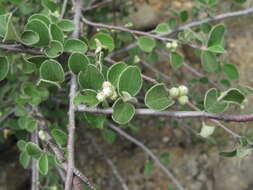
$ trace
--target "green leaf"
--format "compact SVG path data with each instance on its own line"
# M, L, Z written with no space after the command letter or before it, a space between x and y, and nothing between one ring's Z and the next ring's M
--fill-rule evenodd
M71 53L75 52L82 53L82 54L86 52L88 50L88 46L82 41L77 39L67 39L65 43L64 44L64 51L71 52Z
M87 56L80 53L74 53L72 54L71 54L68 60L68 64L69 68L74 74L78 74L80 71L84 71L85 72L87 68L90 63L89 58Z
M64 71L61 65L61 64L54 60L47 60L43 62L40 68L40 76L42 80L52 82L63 82L65 78L64 73Z
M58 41L62 43L64 42L64 35L61 29L55 24L51 24L49 28L50 33L52 40L54 40Z
M176 69L180 68L183 64L184 58L182 54L175 52L171 52L170 60L172 67Z
M49 166L48 159L48 155L46 154L42 154L39 159L38 162L39 170L42 175L46 175L48 172L48 167L49 169L48 164Z
M214 26L210 32L209 35L208 44L207 42L207 47L209 48L217 46L223 47L224 41L225 26L224 24L220 24L215 26Z
M159 34L168 34L172 31L171 30L168 24L166 23L160 23L160 24L156 26L155 32Z
M240 92L244 94L244 96L248 96L253 94L253 88L250 87L245 85L239 85L238 84L237 89L239 89Z
M44 22L44 25L45 23L48 27L50 23L50 19L45 15L41 14L34 14L30 16L28 20L28 22L32 21L33 20L39 20L43 22Z
M116 87L118 83L119 77L121 73L127 66L127 64L123 62L119 62L119 63L112 65L109 69L107 73L107 79L110 83L111 82L112 85Z
M19 159L19 161L21 164L25 169L29 166L30 158L30 157L26 151L22 151L20 154Z
M203 67L204 70L208 72L214 72L218 70L219 66L219 62L218 62L216 57L215 54L212 53L208 51L203 51L201 55L201 63Z
M213 134L215 130L215 127L206 125L207 124L203 123L202 126L200 133L200 137L201 136L205 138L207 138Z
M38 145L34 143L30 142L28 142L26 146L26 150L28 154L32 157L37 159L41 156L42 152L42 151Z
M212 26L208 23L204 23L200 25L200 27L201 31L202 31L207 34L208 33L209 33L212 28Z
M167 108L173 104L174 102L170 97L168 94L168 93L165 88L165 86L162 82L161 84L157 84L151 87L148 91L145 96L145 103L150 109L159 110L163 110Z
M139 38L138 41L138 45L142 51L143 50L145 52L150 52L154 49L156 45L156 41L152 38L144 36L143 36Z
M95 39L99 40L102 45L106 47L109 51L109 52L113 51L113 50L115 47L113 38L108 34L104 33L98 33L94 35L90 41L90 47L93 49L97 49L97 44Z
M0 57L0 81L6 78L7 75L9 71L9 63L7 57Z
M239 78L239 72L237 68L234 64L224 64L223 69L223 71L227 77L231 80L238 80Z
M237 152L237 150L233 150L235 151L227 152L220 152L219 155L225 157L232 157L236 156Z
M52 40L50 43L49 47L45 48L44 51L46 56L50 58L55 58L62 54L63 52L63 47L62 43L58 41Z
M153 162L149 160L145 165L144 169L147 174L150 175L151 175L154 169L154 167Z
M63 131L59 129L53 129L51 132L51 134L54 139L58 145L65 146L67 143L67 138L68 140L67 134Z
M43 62L47 60L48 58L45 56L30 56L32 57L25 58L25 61L29 63L35 64L37 68L39 68Z
M21 36L21 42L26 45L31 46L29 45L33 45L39 42L40 38L38 34L38 33L28 30L26 30L26 32L25 30Z
M125 102L121 99L119 98L115 103L114 101L113 108L112 106L113 110L112 119L119 124L123 125L124 124L128 123L133 117L135 113L135 107L131 104Z
M12 23L12 14L8 14L10 13L4 15L0 15L0 27L1 25L0 31L0 35L3 39L3 43L4 42L11 40L18 40L18 35L17 37L16 31Z
M97 69L94 65L89 64L86 71L85 72L81 71L78 76L78 81L80 85L83 89L90 89L99 90L103 87L102 86L104 79L103 75Z
M246 2L248 0L233 0L237 3L242 4Z
M25 31L30 30L28 31L32 31L38 34L39 36L39 42L35 44L34 45L34 46L41 47L46 46L48 45L50 41L50 37L49 30L46 24L40 20L36 19L33 20L27 23L25 27Z
M218 113L223 111L227 108L228 104L226 102L222 102L217 100L218 98L218 93L216 89L212 88L207 91L205 96L204 103L205 110L211 113Z
M222 92L218 99L218 101L223 101L229 103L242 104L245 99L245 97L241 91L235 88L231 88L224 92Z
M132 96L136 96L141 89L143 80L142 82L142 79L140 69L136 66L128 66L128 67L124 69L121 73L119 77L118 84L118 89L120 93L124 91L129 93Z
M103 129L104 125L106 121L106 115L101 115L101 114L99 115L90 113L86 113L85 112L84 117L90 126L93 128Z
M102 135L106 141L110 144L113 144L115 141L117 137L116 133L113 131L109 129L105 129L103 130L102 131Z
M62 30L66 32L70 32L74 30L75 26L73 22L70 20L66 19L62 19L61 21L56 24L62 29L60 30Z
M99 103L99 102L96 97L97 94L96 91L88 89L84 90L80 93L79 91L75 97L74 102L75 106L76 105L84 104L85 105L88 107L92 107L90 108L96 107Z
M208 51L216 53L224 53L225 51L225 50L222 46L216 45L218 46L214 46L208 47Z
M49 0L42 0L42 6L48 9L53 12L57 10L58 5L53 1Z
M183 22L187 21L189 16L187 11L185 10L180 12L180 17Z
M26 149L26 144L27 142L23 140L19 140L17 143L17 145L20 151L25 151Z

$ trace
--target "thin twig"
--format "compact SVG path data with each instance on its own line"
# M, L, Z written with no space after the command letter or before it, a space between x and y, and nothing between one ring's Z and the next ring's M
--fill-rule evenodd
M129 190L128 186L126 185L125 181L114 164L113 162L102 149L95 141L91 136L87 134L87 136L90 140L92 143L94 147L101 156L103 156L103 157L107 163L110 167L113 173L118 180L122 186L123 190Z
M32 158L32 171L31 186L31 190L39 190L39 176L38 165L38 161L34 158ZM31 135L31 141L34 143L38 145L38 141L37 128Z
M68 0L64 0L62 7L61 12L60 18L62 19L63 18L66 11L66 7L67 7Z
M25 53L33 55L43 55L43 54L40 50L40 49L28 47L24 46L20 44L0 44L0 49L11 52L16 53Z
M146 36L159 40L166 42L172 42L174 41L180 44L184 44L196 49L207 50L207 48L203 46L195 45L197 44L186 43L182 41L173 38L163 37L164 36L154 34L147 32L137 30L133 30L125 27L109 25L104 24L100 23L92 22L88 20L83 16L82 15L82 20L85 24L96 27L109 29L111 30L115 30L122 31L137 35Z
M84 13L86 11L88 11L98 8L102 7L112 2L112 0L106 0L108 1L103 1L93 5L91 5L83 9Z
M249 9L242 10L240 11L230 12L222 14L212 17L206 18L202 20L197 21L187 24L180 26L171 32L170 34L166 35L167 37L172 36L176 33L184 30L187 29L194 27L199 26L204 23L208 22L212 22L221 20L226 19L233 17L235 17L247 15L253 12L253 8L249 8ZM113 57L117 55L128 51L133 48L137 46L137 42L134 42L121 49L117 50L116 50L108 55L108 57Z
M15 112L16 108L14 108L12 109L6 113L4 115L0 117L0 123L1 123L5 120L11 115Z
M49 133L48 126L46 125L46 121L42 114L39 112L37 108L35 108L34 118L38 119L40 128L43 130L46 136L46 142L47 142L49 146L52 150L59 161L62 165L64 170L67 171L67 163L65 159L64 155L61 149L54 143L53 139ZM95 189L93 185L89 180L81 171L74 167L73 173L74 171L75 176L79 177L91 190L93 190Z
M143 115L150 116L148 115L156 116L160 116L176 118L180 119L187 118L202 118L220 120L228 122L248 122L253 121L253 114L232 115L224 114L216 114L208 113L204 111L166 111L168 110L162 111L158 111L150 109L142 108L140 108L135 110L135 114L138 115ZM79 107L78 105L77 111L81 112L85 112L101 114L109 114L109 115L113 113L113 109L111 108L99 109L101 108L88 108L84 105L80 105Z
M158 166L162 169L169 178L176 186L179 190L186 190L181 184L175 177L168 168L165 167L158 158L154 155L152 151L142 143L125 132L118 127L110 123L109 122L109 127L125 138L127 139L139 147L149 155L154 161L157 165Z
M75 128L75 110L74 99L76 94L77 88L77 81L75 73L71 73L71 80L69 98L69 106L68 115L69 119L68 130L69 134L68 135L68 141L67 145L68 157L67 163L68 163L66 178L65 186L65 190L71 190L73 179L73 173L75 165L74 160L74 152L75 154L74 148ZM79 38L80 26L81 11L82 5L82 0L76 0L74 6L74 21L75 27L74 31L72 35L73 38Z

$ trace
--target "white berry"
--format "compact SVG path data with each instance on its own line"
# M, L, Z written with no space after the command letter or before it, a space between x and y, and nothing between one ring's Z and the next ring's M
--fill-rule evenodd
M189 100L188 96L181 96L178 98L178 102L182 105L184 105L189 102Z
M186 86L182 85L178 87L179 91L179 95L182 96L184 96L188 94L188 88Z
M97 99L99 99L97 100L101 102L105 100L105 94L104 96L103 92L99 92L96 96Z
M170 89L169 92L170 96L173 97L177 97L179 94L179 89L175 87L174 87Z

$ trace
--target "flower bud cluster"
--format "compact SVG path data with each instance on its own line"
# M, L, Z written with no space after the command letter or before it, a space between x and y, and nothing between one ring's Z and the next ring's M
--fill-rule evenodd
M172 87L169 91L170 96L173 98L177 99L180 104L183 105L184 105L189 102L189 99L187 95L189 90L188 89L186 86L182 85L177 88L178 87Z
M179 44L175 41L171 41L173 42L169 42L165 45L167 46L165 47L171 51L175 51L177 49L178 45Z
M105 81L102 86L102 90L99 92L98 93L96 97L100 102L104 101L106 98L110 98L111 100L115 100L117 97L118 96L116 91L114 87L109 81Z

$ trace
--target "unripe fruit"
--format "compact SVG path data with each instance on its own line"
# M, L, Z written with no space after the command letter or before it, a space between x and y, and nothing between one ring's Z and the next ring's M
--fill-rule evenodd
M178 98L178 102L182 105L184 105L189 102L189 100L188 96L181 96Z
M166 44L166 48L171 49L172 45L172 44L173 43L169 42L167 43Z
M188 88L186 86L182 85L178 87L179 91L179 95L182 96L184 96L188 94Z
M172 47L172 48L176 49L178 47L178 43L175 41L173 41L171 45Z
M110 96L111 100L115 100L118 96L118 95L116 91L114 91L112 96L111 97Z
M174 87L170 89L169 92L170 96L173 97L178 97L179 95L179 89L175 87Z
M102 93L103 91L103 95L106 97L109 97L113 95L113 91L112 87L105 87L107 88L103 88Z
M40 130L38 134L40 139L44 141L48 140L47 139L44 131L42 130Z
M102 85L103 88L107 88L112 86L112 84L108 81L104 81Z
M101 102L105 100L105 94L104 96L103 92L99 92L96 96L97 99L99 99L97 100Z

